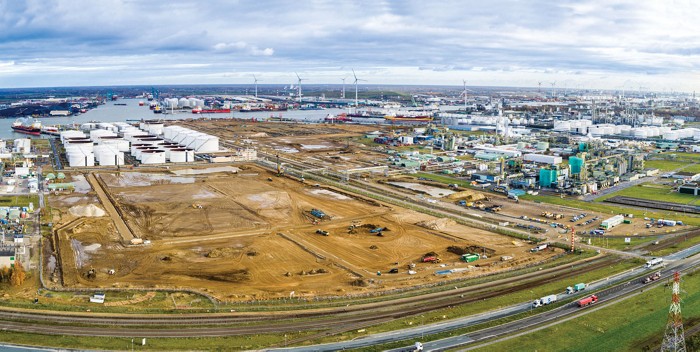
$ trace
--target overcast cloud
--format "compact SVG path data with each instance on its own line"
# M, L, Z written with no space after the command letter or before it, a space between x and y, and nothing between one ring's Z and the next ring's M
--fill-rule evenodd
M0 0L0 87L154 84L233 84L252 83L254 73L262 83L292 84L295 70L308 83L341 83L341 78L351 75L351 67L370 84L430 84L461 85L462 79L473 85L531 86L555 84L559 87L696 90L700 68L700 22L692 17L700 12L700 3L691 1L406 1L300 1L78 0Z

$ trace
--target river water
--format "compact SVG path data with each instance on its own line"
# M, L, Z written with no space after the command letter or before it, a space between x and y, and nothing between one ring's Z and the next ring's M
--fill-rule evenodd
M260 120L273 116L305 122L321 122L329 114L335 115L348 111L344 109L306 110L296 110L268 112L251 112L243 113L237 112L227 113L193 114L189 111L175 111L164 114L155 114L150 110L146 101L144 106L138 106L140 99L121 99L115 102L109 101L105 104L79 115L66 117L53 117L39 118L43 126L58 125L69 125L74 124L79 127L82 123L93 122L131 122L135 120L147 120L151 119L174 120L198 118L232 118L249 119L253 118ZM10 127L15 119L0 119L0 139L29 138L48 138L45 136L38 137L14 132ZM379 123L383 119L355 119L356 122L369 123ZM114 105L119 103L128 105Z

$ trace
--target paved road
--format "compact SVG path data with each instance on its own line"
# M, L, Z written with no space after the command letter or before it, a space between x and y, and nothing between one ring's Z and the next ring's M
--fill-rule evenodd
M500 309L438 323L401 330L370 335L348 341L310 346L270 349L272 351L291 351L295 352L308 351L333 351L371 346L399 340L413 339L419 341L424 336L471 326L524 312L533 309L530 302L524 302ZM426 350L439 350L444 348L457 346L489 337L499 335L499 327L505 326L504 331L512 332L533 325L556 319L568 314L578 313L578 308L567 304L550 312L564 312L560 314L553 315L549 312L523 319L527 321L519 325L507 324L478 332L425 343L424 344ZM561 293L557 295L559 300L585 297L590 292L621 283L625 287L629 286L629 278L651 271L642 267L638 267L610 277L589 283L587 288L582 292L572 295ZM601 302L613 299L620 295L613 295L601 294ZM390 351L406 351L411 347L409 346ZM669 269L664 272L664 278L668 276L673 270ZM615 292L610 287L603 292ZM634 282L636 288L639 280ZM421 320L416 316L415 321Z
M136 237L134 235L124 221L115 207L110 200L106 193L106 192L96 178L95 173L89 173L85 179L90 183L91 187L95 190L100 201L108 214L113 221L117 230L124 241L128 243Z

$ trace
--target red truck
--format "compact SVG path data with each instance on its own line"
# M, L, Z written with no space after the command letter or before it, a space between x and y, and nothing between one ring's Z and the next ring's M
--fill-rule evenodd
M585 298L578 301L577 304L580 307L588 306L589 305L597 302L598 301L598 297L596 295L592 295L590 296Z
M641 280L643 281L640 281L644 284L646 284L657 280L661 278L661 272L659 271Z

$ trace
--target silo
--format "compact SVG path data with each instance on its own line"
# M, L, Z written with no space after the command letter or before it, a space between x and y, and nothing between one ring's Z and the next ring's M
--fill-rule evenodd
M144 150L141 154L141 163L146 164L161 164L166 162L165 157L165 152L161 150Z
M184 148L177 149L173 149L169 150L169 158L170 162L177 163L186 162L190 162L194 161L194 151L190 149ZM168 153L168 151L165 152Z
M67 143L65 143L66 150L67 149L71 147L74 147L81 151L85 153L89 153L93 152L93 149L94 145L92 141L87 141L82 140L78 141L70 141Z
M163 123L150 123L148 127L148 133L154 135L162 135L164 126Z

